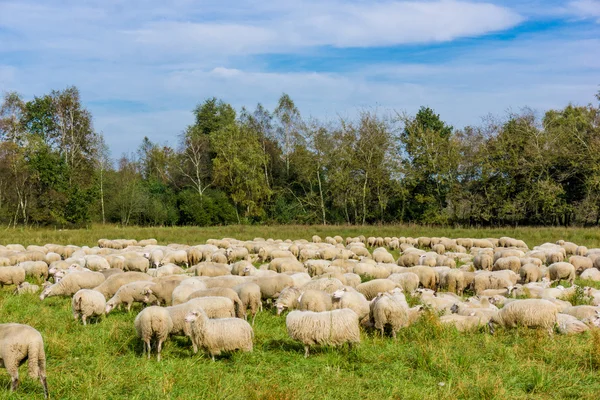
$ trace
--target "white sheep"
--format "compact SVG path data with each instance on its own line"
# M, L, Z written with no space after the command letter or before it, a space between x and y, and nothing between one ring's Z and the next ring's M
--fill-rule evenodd
M279 315L285 310L292 310L298 308L298 299L302 293L302 291L296 287L288 287L283 289L275 302L275 307L277 311L277 315Z
M336 309L351 308L358 316L360 322L369 315L370 309L370 304L364 295L359 292L350 290L347 288L343 288L333 293L332 298L333 308Z
M95 316L100 316L104 315L106 307L106 301L104 297L100 292L90 289L81 289L75 293L72 299L72 306L73 318L77 321L80 317L85 327L87 318Z
M173 326L170 332L171 335L189 335L185 321L185 316L191 311L199 308L203 309L210 318L226 318L235 317L235 311L233 301L229 298L217 296L201 297L192 299L184 303L178 305L166 307L172 320Z
M252 352L253 348L253 341L254 333L251 326L247 321L236 318L225 318L209 319L206 313L201 308L188 313L184 320L189 324L189 335L192 341L194 354L196 354L199 348L205 349L209 354L214 362L215 360L215 355L219 355L224 351L232 351L239 350L248 352Z
M31 284L27 282L23 282L17 286L14 291L13 294L17 295L28 294L33 294L37 293L40 289L40 286Z
M12 323L0 324L0 367L4 367L11 376L11 391L17 390L19 382L19 375L18 370L19 366L27 360L29 375L32 378L39 378L43 386L45 398L48 398L48 389L46 379L46 362L43 339L40 333L35 329L27 325Z
M7 266L5 267L0 267L0 288L2 288L6 285L13 285L17 286L25 281L26 273L22 267L18 266Z
M92 289L98 291L104 295L106 299L110 299L118 291L120 287L126 284L137 281L151 281L152 277L145 273L132 271L117 274L110 276L103 282L97 286Z
M567 314L559 313L557 316L558 333L563 334L567 334L565 335L582 333L589 330L590 327L575 317Z
M356 290L361 293L365 296L367 300L371 300L375 298L379 294L377 293L388 292L400 286L397 283L388 279L375 279L367 282L362 283L356 287Z
M237 293L242 304L243 315L247 315L247 310L250 309L250 313L252 316L252 325L254 325L254 321L257 313L262 310L261 296L260 287L256 283L248 282L237 286L233 288Z
M44 300L46 297L57 296L71 296L81 289L91 289L98 286L105 281L104 275L98 272L73 272L68 274L57 283L43 290L40 296L40 300Z
M392 337L396 339L396 333L399 329L408 325L408 305L404 296L402 293L380 293L371 301L370 308L370 319L376 329L379 329L383 338L385 326L390 326L392 331Z
M124 285L119 288L113 297L106 302L105 313L108 314L115 308L120 307L121 304L125 304L127 312L130 312L132 304L135 302L144 302L145 298L145 289L156 284L150 281L136 281Z
M173 323L167 309L156 306L151 306L142 310L136 317L134 321L134 325L138 336L145 343L144 350L147 354L148 359L150 359L151 353L151 341L154 337L157 342L157 361L160 361L161 355L160 355L163 343L168 337L173 327Z
M298 309L304 311L312 311L317 312L328 311L332 309L332 301L331 296L326 292L319 290L305 290L298 299Z
M305 351L305 357L309 357L309 350L311 345L331 345L335 346L347 343L351 346L355 343L360 343L360 334L358 316L353 310L347 309L342 309L322 312L300 311L296 310L289 313L286 318L286 325L289 336L293 339L299 341L304 345Z
M493 333L493 323L506 327L524 326L533 328L537 327L546 329L551 335L555 325L557 324L557 317L558 311L556 307L552 302L542 299L525 299L523 300L516 300L504 305L491 319L489 323L491 332Z

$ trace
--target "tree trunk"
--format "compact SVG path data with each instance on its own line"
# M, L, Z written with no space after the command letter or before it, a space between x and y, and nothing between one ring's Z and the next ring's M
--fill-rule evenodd
M326 215L325 210L323 193L321 180L320 175L320 167L318 171L317 169L317 175L319 187L320 200L321 206L322 215L323 225L326 225Z

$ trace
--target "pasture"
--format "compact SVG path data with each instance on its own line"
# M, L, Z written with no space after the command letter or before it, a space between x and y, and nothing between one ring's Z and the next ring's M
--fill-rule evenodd
M254 327L254 352L220 356L215 362L201 352L193 356L189 338L178 337L167 340L160 364L154 356L149 360L142 356L142 343L135 333L133 321L141 306L135 305L132 311L118 310L87 326L72 320L70 297L52 297L41 302L36 294L12 295L13 288L9 286L0 290L0 323L15 322L31 325L41 332L45 341L50 397L56 399L101 399L105 398L154 399L386 399L551 399L562 398L595 399L600 398L600 333L596 330L568 336L556 334L550 338L543 330L522 328L497 330L492 336L486 327L474 332L459 332L452 327L442 326L436 314L427 313L415 324L400 331L396 340L371 331L361 331L361 344L352 348L316 347L305 360L302 345L288 337L284 315L278 317L270 307L258 314ZM19 243L24 245L53 243L94 246L100 238L156 238L159 243L201 244L210 238L232 237L243 240L259 237L282 239L310 239L312 235L379 236L513 237L525 240L529 247L562 239L592 248L600 246L600 232L596 229L558 228L476 229L444 229L410 226L357 227L339 226L234 226L210 228L124 228L96 225L87 230L5 230L0 232L0 244ZM8 393L10 376L0 368L0 398L17 399L44 398L39 382L26 376L26 367L21 367L21 387L14 393ZM576 280L576 284L600 288L600 283Z

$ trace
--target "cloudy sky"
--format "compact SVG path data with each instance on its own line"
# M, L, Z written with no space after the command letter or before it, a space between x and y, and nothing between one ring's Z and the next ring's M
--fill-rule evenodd
M176 144L177 136L192 120L191 109L205 98L215 96L239 108L244 105L253 108L258 101L272 109L282 92L290 94L304 115L333 120L338 115L350 117L365 106L414 113L422 104L434 108L443 118L458 127L481 122L481 118L490 113L497 115L526 106L542 111L571 103L587 104L593 101L600 84L600 0L416 1L336 0L278 1L232 0L0 0L0 91L17 90L27 99L74 84L79 88L86 106L93 112L96 129L104 134L115 156L135 150L145 135L160 144Z

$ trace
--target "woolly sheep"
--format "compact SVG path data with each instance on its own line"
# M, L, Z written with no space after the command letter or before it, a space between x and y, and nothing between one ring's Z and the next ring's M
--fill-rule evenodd
M171 335L189 335L188 325L185 322L185 316L191 311L202 308L210 318L228 318L235 317L235 313L233 301L229 298L218 296L210 296L208 297L201 297L192 299L184 303L178 305L166 307L171 319L173 326L170 332Z
M13 285L17 286L25 281L26 274L24 269L19 266L9 266L7 267L0 267L0 288L4 287L4 285Z
M159 305L163 304L167 306L172 305L172 297L174 289L181 283L181 280L165 280L157 283L155 285L147 286L143 291L144 296L145 294L144 303L149 304L153 303Z
M305 358L309 356L310 345L331 345L335 346L347 343L351 346L355 343L360 343L360 334L357 314L349 308L322 312L300 311L296 310L289 313L286 318L286 326L289 336L293 339L301 342L305 348Z
M420 285L421 285L425 288L432 289L436 289L437 284L437 280L435 272L431 267L425 266L416 266L405 269L405 272L412 272L419 276Z
M186 302L190 294L198 290L207 289L206 285L202 279L203 278L188 278L180 283L172 292L172 305L177 305Z
M262 277L255 282L259 285L261 291L261 295L263 300L270 299L276 299L284 288L293 286L294 283L292 279L289 275L279 274L279 275L267 277Z
M49 273L49 269L47 264L43 261L29 261L18 264L25 270L26 277L31 277L37 280L43 280L41 281L47 280Z
M507 304L494 315L492 317L489 323L492 334L493 332L493 323L506 327L524 326L532 328L542 328L547 330L551 334L557 322L557 317L558 311L556 307L552 302L542 299L526 299L524 300L516 300Z
M367 282L362 283L356 287L356 290L364 295L367 300L371 300L377 297L378 293L390 291L400 286L397 283L388 279L375 279Z
M488 322L490 318L480 315L469 315L465 316L463 315L453 314L451 315L445 315L440 317L440 323L444 325L453 325L459 332L472 331L477 329L482 326L485 326Z
M375 261L379 263L379 262L384 263L393 263L395 262L394 258L385 248L381 247L375 249L372 256Z
M392 336L395 339L397 331L403 327L408 326L408 306L405 298L402 294L380 293L370 302L370 319L376 329L379 329L383 338L385 326L391 326Z
M494 262L492 270L495 271L506 270L510 270L516 273L518 273L521 266L520 258L516 256L508 256L499 258Z
M298 299L298 309L304 311L312 311L317 312L328 311L332 309L332 302L331 295L323 291L319 290L305 290Z
M519 271L520 279L522 283L527 283L541 281L542 275L540 268L532 263L529 263L522 266Z
M39 332L31 326L13 323L8 323L4 324L0 324L0 366L5 368L11 377L11 392L16 390L19 384L19 376L18 369L20 365L26 361L28 362L28 371L31 378L39 378L43 388L45 398L48 398L48 389L46 379L46 361L43 338Z
M177 251L172 251L166 254L161 260L160 265L171 264L189 266L188 261L188 255L186 250L175 250Z
M178 275L185 274L186 270L174 264L166 264L156 269L155 272L154 277L160 277L172 275Z
M399 273L395 273L390 275L387 279L388 279L398 284L398 285L405 293L410 293L417 289L419 285L419 276L414 273L410 272L403 272Z
M580 320L584 320L584 319L592 317L600 312L600 308L596 306L584 305L574 306L568 307L562 310L561 313L570 315Z
M167 309L156 306L151 306L142 310L136 317L134 321L134 324L138 337L140 337L145 344L144 350L148 355L148 359L150 359L151 351L151 341L154 337L157 342L156 348L157 350L157 361L160 361L160 355L163 343L168 337L173 327L173 323Z
M569 258L569 263L573 265L575 267L576 273L577 275L581 275L581 273L585 271L585 270L593 267L593 262L590 258L582 256L581 256L574 255Z
M456 269L452 269L444 274L442 280L441 278L440 286L446 288L450 292L456 293L461 296L466 286L464 274L463 271Z
M214 296L226 297L233 301L235 306L235 316L239 318L245 318L245 310L243 305L236 291L230 288L211 288L209 289L199 290L192 293L188 298L188 300L201 297L216 297Z
M103 282L97 286L92 289L98 291L104 295L106 299L110 299L119 289L122 286L129 283L137 281L151 281L153 277L151 277L145 273L132 271L128 271L130 272L126 272L110 276Z
M343 288L333 293L332 300L333 308L336 309L351 308L358 316L360 322L369 315L370 309L370 304L363 294L356 291L348 290L348 288Z
M223 351L232 351L239 350L248 352L252 352L253 348L253 341L254 333L251 326L244 320L233 318L227 318L209 319L203 309L199 309L190 312L186 315L185 320L189 325L189 335L192 341L194 354L196 354L199 348L205 349L214 361L216 355L220 355Z
M582 333L589 330L589 326L575 317L567 314L559 313L557 316L557 324L558 332L565 335L576 334Z
M218 276L230 275L231 271L230 267L226 264L221 264L213 262L203 262L194 266L187 271L197 276L217 277Z
M25 281L18 285L15 289L13 293L13 294L17 295L28 294L33 294L37 293L40 289L41 288L37 285L31 284L30 283Z
M557 262L550 265L548 271L549 269L550 279L553 281L567 280L569 283L573 284L576 276L575 268L572 264L564 262Z
M253 281L254 278L250 277L234 276L228 276L210 277L203 280L207 288L220 287L227 287L231 288L238 285L249 281Z
M135 302L144 302L145 298L145 289L152 286L157 285L153 282L149 281L136 281L124 285L119 288L113 297L112 297L106 302L105 313L108 314L114 309L118 307L122 304L125 304L127 312L130 312L132 304Z
M275 307L278 316L285 310L292 310L298 308L298 299L302 293L302 291L296 287L288 287L283 289L275 302Z
M87 318L97 316L101 316L105 313L106 301L104 297L101 293L91 289L81 289L75 293L72 299L72 311L74 319L78 321L80 317L85 327Z
M148 271L150 264L148 259L144 257L140 256L135 256L137 257L126 258L125 263L123 268L125 271L144 272L144 273Z
M256 283L248 282L234 287L233 290L235 290L239 297L242 304L243 315L247 317L247 310L250 309L250 313L252 317L252 325L254 325L254 321L257 313L262 310L262 305L260 287Z
M310 282L312 280L310 276L305 272L299 272L297 273L289 273L288 275L292 278L293 284L293 285L297 287L301 287L305 285Z
M40 300L44 300L46 297L57 296L71 296L81 289L91 289L95 288L103 282L105 281L104 275L98 272L73 272L66 275L57 283L43 290L40 296Z
M589 268L591 269L587 269L581 274L580 278L583 279L591 280L596 281L600 281L600 271L596 268Z

